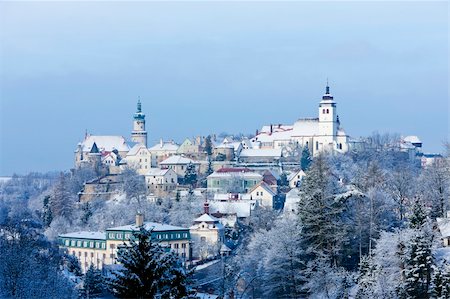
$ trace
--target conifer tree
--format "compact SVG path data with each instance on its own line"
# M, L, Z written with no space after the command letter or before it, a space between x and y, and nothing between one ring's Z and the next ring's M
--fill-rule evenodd
M424 224L425 224L427 216L425 212L424 208L419 198L416 198L413 205L412 210L412 214L409 220L410 220L410 227L414 229L421 229Z
M186 168L186 170L184 178L184 183L187 184L191 185L193 188L197 182L197 171L195 166L193 163L189 163Z
M309 169L310 166L312 161L311 158L308 146L305 146L302 151L300 163L301 165L301 169L305 171Z
M42 220L44 227L49 227L53 219L52 213L50 205L50 195L49 197L48 195L44 197L43 201Z
M450 298L450 268L445 266L440 269L439 267L435 267L433 277L432 286L433 284L431 295L432 298L441 299L445 299Z
M101 296L103 292L104 283L104 279L101 272L97 269L91 264L86 273L84 276L83 283L83 287L82 294L84 298L96 298Z
M212 154L213 149L212 144L211 137L209 134L205 139L205 145L204 147L205 151L209 158Z
M82 223L87 224L87 223L92 215L91 207L90 206L89 202L87 202L82 205L82 210L83 212L82 217L81 219Z
M129 245L125 245L119 248L118 253L117 261L122 265L122 269L114 272L114 277L108 282L113 293L120 298L161 298L183 298L188 296L189 292L187 284L189 274L183 268L174 253L168 252L157 243L152 240L151 231L142 228L134 233Z

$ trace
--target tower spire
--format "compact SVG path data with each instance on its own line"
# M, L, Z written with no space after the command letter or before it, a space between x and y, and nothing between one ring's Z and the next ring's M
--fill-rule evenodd
M327 76L326 90L326 94L330 94L330 91L328 78Z
M141 103L140 96L138 96L137 109L137 113L141 113L142 112Z

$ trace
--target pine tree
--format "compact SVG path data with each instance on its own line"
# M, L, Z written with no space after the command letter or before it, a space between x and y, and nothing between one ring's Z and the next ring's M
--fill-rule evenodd
M87 223L92 215L91 207L90 206L89 202L87 202L82 205L82 210L83 212L82 217L81 219L82 223L87 224Z
M191 185L193 188L197 182L197 171L195 166L193 163L189 163L186 168L186 170L184 178L184 183L187 184Z
M431 250L431 240L424 232L418 231L407 246L408 248L405 261L404 277L405 277L404 283L399 290L399 294L401 298L429 298L429 291L431 280L432 257Z
M440 299L446 299L450 298L450 268L445 266L440 269L439 267L435 267L433 276L431 297L433 298Z
M416 198L413 205L412 210L413 208L412 214L409 220L410 220L410 228L417 229L421 229L424 224L425 224L427 216L425 212L424 208L419 198Z
M312 161L311 158L308 146L305 146L302 151L300 163L301 165L301 169L305 171L309 169L310 166Z
M104 279L101 272L97 269L91 264L86 273L84 276L83 283L83 287L82 294L84 298L96 298L101 296L103 292L104 283Z
M210 157L208 159L208 167L206 171L206 176L210 175L211 174L214 172L212 165L212 161Z
M309 169L304 179L300 188L300 206L298 215L302 228L302 233L303 243L309 247L305 250L313 256L327 255L334 264L343 244L345 232L343 224L340 218L343 208L342 203L335 198L338 193L337 183L334 176L331 174L324 155L319 155Z
M370 298L371 295L373 295L373 289L376 285L376 281L375 274L376 268L371 257L369 256L362 256L360 264L358 282L358 290L356 295L356 299Z
M212 154L213 149L212 144L211 137L209 134L205 139L205 145L204 147L205 151L209 158Z
M142 228L134 233L129 245L125 245L119 248L118 253L117 261L122 265L122 269L114 272L114 277L108 282L112 291L117 297L124 298L154 298L158 296L165 298L182 298L187 296L189 292L187 282L189 274L183 268L174 253L168 252L157 243L152 240L151 232Z
M44 197L43 201L42 220L44 227L49 227L53 219L52 212L50 206L50 195L49 197L48 195Z

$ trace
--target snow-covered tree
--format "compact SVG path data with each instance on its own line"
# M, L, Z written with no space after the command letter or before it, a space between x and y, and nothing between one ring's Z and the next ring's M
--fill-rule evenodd
M162 298L181 298L189 296L189 288L187 284L189 276L174 253L168 252L151 238L151 232L142 228L134 233L129 245L125 245L120 247L117 254L117 260L121 265L121 269L113 272L113 277L108 282L113 293L120 298L154 298L158 296Z
M103 292L104 288L104 278L102 275L101 271L97 269L91 264L84 276L83 281L82 297L89 299L90 298L96 298L101 296Z
M189 163L186 167L186 169L184 179L184 183L192 186L193 187L196 185L197 181L197 171L195 166L193 163Z
M50 204L50 197L51 196L48 195L44 196L43 201L42 216L41 216L44 227L49 227L53 219L53 217Z
M57 183L53 189L50 201L52 209L52 214L54 218L59 216L71 220L73 212L75 207L76 197L70 190L67 175L61 172L59 179Z
M305 171L308 170L311 164L312 159L311 158L310 152L308 146L304 146L301 154L300 165L301 165L301 169Z

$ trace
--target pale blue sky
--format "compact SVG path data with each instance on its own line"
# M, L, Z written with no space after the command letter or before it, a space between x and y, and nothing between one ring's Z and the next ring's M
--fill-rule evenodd
M182 141L185 137L213 132L236 132L253 133L263 125L273 123L292 123L298 118L316 116L318 102L324 91L325 80L329 77L332 92L337 102L341 122L349 135L356 137L370 134L375 131L417 135L423 140L426 151L440 151L442 142L449 138L448 50L448 2L425 2L130 2L0 2L0 175L29 172L67 169L73 166L73 151L87 130L93 134L129 136L137 97L141 95L151 145L161 138Z

